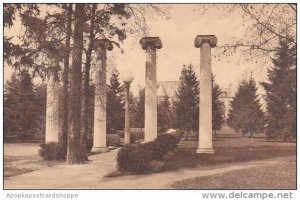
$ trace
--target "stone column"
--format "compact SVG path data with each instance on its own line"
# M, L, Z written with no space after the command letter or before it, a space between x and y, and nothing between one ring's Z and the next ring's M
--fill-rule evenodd
M111 51L113 48L112 44L106 39L102 39L96 44L94 45L98 45L99 49L100 58L101 64L97 71L95 78L95 98L94 121L94 132L93 145L92 152L107 152L108 150L106 143L106 93L107 89L106 82L106 65L107 55L106 57L107 50Z
M47 100L46 105L47 103L46 112L46 126L45 139L45 143L55 142L59 142L59 92L59 82L53 79L55 78L51 77L50 77L47 82Z
M217 38L213 35L198 35L195 39L194 43L196 48L200 48L200 86L199 109L199 141L198 146L197 153L214 153L212 145L212 92L211 57L211 48L215 47L217 42Z
M146 61L145 84L145 141L153 141L157 136L157 91L156 68L156 49L161 49L162 45L161 40L157 37L145 37L140 40L141 47L146 51Z

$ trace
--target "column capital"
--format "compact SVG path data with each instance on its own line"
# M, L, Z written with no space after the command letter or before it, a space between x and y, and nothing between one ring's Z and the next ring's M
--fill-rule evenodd
M217 37L216 39L215 35L197 35L194 41L194 44L196 48L197 48L201 47L203 43L209 43L212 48L216 46L217 42Z
M113 46L111 41L107 39L98 39L96 40L95 41L95 45L101 48L109 51L113 50Z
M143 37L140 41L140 42L142 49L146 50L149 47L155 49L160 49L162 48L162 44L160 38L158 37Z

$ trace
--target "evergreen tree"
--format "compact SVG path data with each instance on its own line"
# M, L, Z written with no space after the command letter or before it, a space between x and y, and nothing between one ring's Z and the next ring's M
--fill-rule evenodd
M38 123L37 119L38 115L38 107L34 92L34 86L31 78L27 71L23 71L19 74L14 73L9 81L8 80L5 86L4 97L4 135L17 135L20 139L31 138L33 137L36 131L36 127Z
M145 110L145 90L144 88L140 88L139 92L139 96L135 101L135 107L132 113L132 126L140 128L144 128Z
M228 120L228 125L236 131L240 132L244 135L248 132L252 138L254 133L258 133L262 131L264 124L264 114L262 110L261 111L261 106L259 98L257 94L257 89L256 84L252 76L249 81L244 80L240 83L237 91L231 103L231 107Z
M158 127L158 131L159 133L167 131L170 127L171 107L170 102L168 97L165 97L163 100L158 102L158 118L157 116L158 123L157 121Z
M280 138L286 141L289 135L295 137L296 133L296 68L296 58L290 52L291 50L296 51L295 46L291 46L287 41L281 39L280 44L280 49L277 53L275 59L273 59L273 67L268 70L268 82L262 82L261 84L264 88L266 92L265 98L267 103L267 108L266 120L267 124L266 129L266 133L267 137L272 138Z
M125 113L124 106L124 101L123 94L124 90L119 80L119 72L115 69L112 74L110 80L110 82L107 87L108 88L107 93L107 122L108 126L107 127L109 131L113 131L125 129L124 128Z
M46 84L43 83L36 86L35 85L34 95L35 93L35 98L34 102L37 115L36 122L37 122L36 125L35 137L42 139L45 135L46 123L46 102L47 88Z
M190 131L198 131L199 125L199 83L196 76L193 65L189 64L191 65L185 66L184 64L181 74L180 79L181 83L177 90L176 95L176 99L173 104L174 106L174 118L173 125L174 127L187 132L187 138Z
M225 111L225 106L223 102L221 101L220 101L219 97L221 93L221 91L219 85L215 83L214 78L214 76L212 76L212 83L213 81L212 88L212 120L213 126L212 128L216 135L216 131L221 129L224 122L224 118L223 118Z

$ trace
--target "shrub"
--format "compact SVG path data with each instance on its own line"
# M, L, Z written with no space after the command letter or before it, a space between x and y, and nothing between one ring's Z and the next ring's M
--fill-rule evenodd
M107 146L112 146L119 147L121 145L121 141L119 135L115 134L107 134Z
M128 145L123 146L119 151L117 157L117 162L119 171L124 171L140 173L155 169L153 170L160 170L162 167L160 162L154 162L149 165L150 162L155 161L161 161L167 153L175 148L177 143L181 140L182 134L176 133L168 133L159 135L157 139L153 141L145 143Z
M126 145L122 147L119 151L117 155L117 166L120 171L124 171L140 173L145 172L150 168L148 168L149 166L148 165L152 158L152 152L145 148L145 145L141 144L135 144L133 145Z
M144 132L131 132L130 135L130 139L131 143L134 143L138 141L144 140Z
M160 172L165 170L165 166L164 162L155 160L150 162L149 163L149 169L153 172Z
M65 156L66 156L62 147L59 143L53 142L52 142L45 144L41 144L40 147L41 147L39 151L39 155L45 159L48 160L65 160Z
M151 159L154 160L158 160L156 161L163 160L164 156L167 152L165 147L161 144L160 143L155 141L150 141L152 142L143 143L144 147L150 152L151 152Z
M173 149L173 147L174 149L176 145L178 141L178 140L176 135L172 133L173 134L169 133L165 133L167 134L162 134L158 135L158 138L157 136L156 141L164 147L164 151L167 152Z

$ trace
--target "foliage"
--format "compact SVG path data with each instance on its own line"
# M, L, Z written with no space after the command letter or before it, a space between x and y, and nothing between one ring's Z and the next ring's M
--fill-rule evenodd
M171 105L169 100L168 97L165 97L163 100L158 102L157 117L158 132L161 133L167 131L170 127L171 129Z
M112 74L110 79L110 83L107 87L107 127L110 132L115 132L113 131L124 129L125 112L124 107L124 101L123 94L124 90L120 83L119 78L119 72L115 69Z
M243 3L241 4L212 4L200 5L195 9L204 13L206 13L210 11L215 13L217 11L221 12L221 17L235 17L238 15L242 20L241 26L243 26L244 30L240 37L235 37L230 41L224 43L216 49L216 54L222 56L232 56L232 54L239 52L246 59L250 61L261 59L265 62L270 58L274 56L274 52L280 51L280 45L278 41L283 39L290 42L292 45L296 45L297 5L292 3L255 4ZM292 49L288 50L291 54L296 55L296 51Z
M118 152L117 157L117 161L118 169L121 171L126 171L140 173L147 171L148 167L148 164L151 160L152 156L152 152L145 148L145 145L141 144L135 144L133 145L126 145L121 148Z
M151 166L150 162L157 160L163 160L165 154L174 149L176 145L180 140L183 134L180 133L166 133L161 135L155 140L150 142L142 143L127 145L123 146L119 151L117 157L117 166L120 171L126 171L130 172L141 173L149 171Z
M140 88L139 92L139 96L138 98L133 100L130 107L131 107L131 124L133 127L144 128L145 110L145 91L144 87L143 89Z
M118 147L121 145L121 141L119 135L115 134L107 134L107 146L111 146Z
M212 128L214 131L219 130L221 129L224 122L224 118L223 118L225 111L225 106L223 102L221 101L220 101L219 97L221 93L221 90L218 84L216 84L214 80L214 76L212 76L212 120L213 126Z
M198 131L199 121L199 83L196 76L193 65L189 64L191 65L186 66L184 65L182 69L180 79L181 83L177 90L176 95L176 99L173 104L174 106L174 117L173 126L183 131Z
M260 100L257 94L257 89L256 84L252 76L248 81L244 80L240 83L237 91L231 103L231 107L228 119L228 125L236 131L241 132L245 135L246 133L250 133L251 138L254 133L258 133L262 131L264 126L264 114L261 108Z
M23 71L19 74L14 73L11 78L11 79L7 81L4 90L4 135L17 135L20 139L31 138L39 136L44 130L45 122L45 110L46 106L45 95L45 87L42 85L35 88L31 78L27 71Z
M64 99L65 110L63 124L63 142L65 145L67 138L65 132L68 132L68 164L80 162L85 159L84 151L86 137L89 131L87 118L88 114L88 107L89 69L92 60L97 59L98 60L101 47L99 38L106 38L115 46L120 47L120 43L126 39L128 32L132 32L130 25L129 20L133 15L135 23L139 28L144 29L139 25L146 24L144 16L148 13L157 12L161 11L156 5L149 5L113 4L110 3L106 4L75 4L75 10L73 11L74 4L4 4L4 29L14 26L15 21L20 21L22 29L20 30L19 35L8 36L4 35L4 59L7 64L13 67L17 70L21 70L25 68L33 75L45 78L51 76L57 81L63 79L65 96L70 96ZM83 99L82 96L82 83L83 73L84 72L84 80ZM69 70L70 51L72 51L72 62ZM61 66L64 62L64 73L62 74ZM82 58L85 53L85 67ZM14 41L17 36L17 43ZM66 120L67 116L69 116L69 120ZM117 124L121 125L124 123L116 123ZM138 23L139 20L144 23ZM68 85L68 76L70 80ZM79 114L83 111L83 115Z
M266 133L269 138L280 138L286 140L288 136L296 137L296 109L297 111L296 102L297 89L296 84L296 57L292 56L289 52L294 46L289 42L285 40L280 40L280 51L276 54L276 58L273 61L273 67L268 70L268 82L262 82L261 84L264 88L266 92L265 98L267 103L267 108L266 120L267 122Z
M144 132L142 131L138 131L140 132L131 132L130 135L130 141L131 143L140 142L142 140L144 140Z
M41 148L39 150L39 155L45 159L46 160L65 160L65 154L62 147L59 143L53 142L52 142L45 144L41 144L40 146Z

